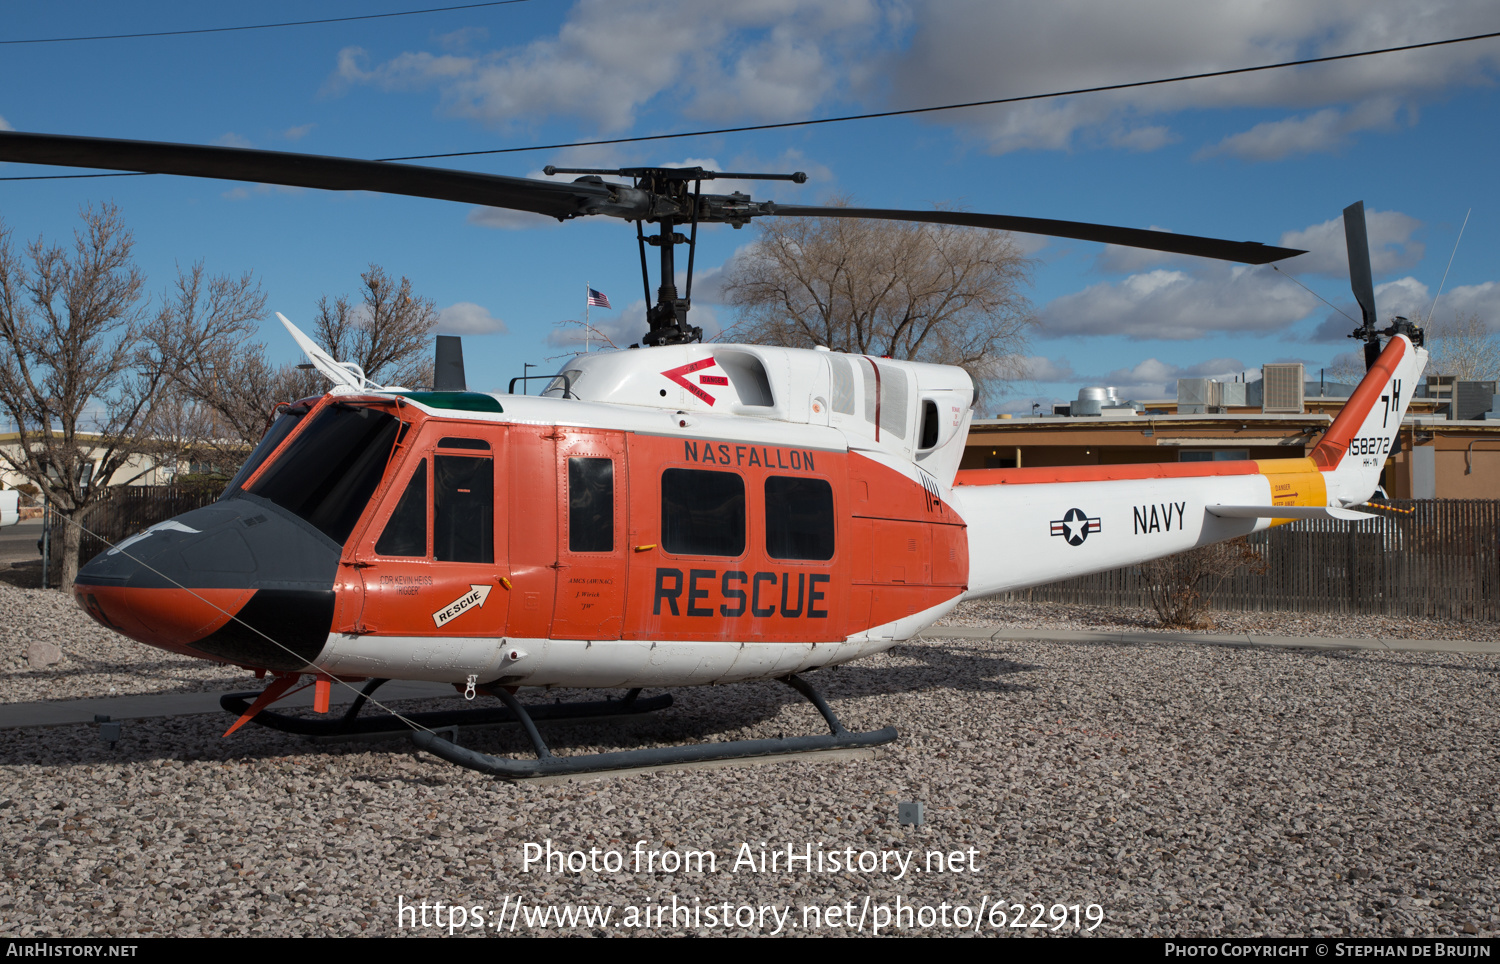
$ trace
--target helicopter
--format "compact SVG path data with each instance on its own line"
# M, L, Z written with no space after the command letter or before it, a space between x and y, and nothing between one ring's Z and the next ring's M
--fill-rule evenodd
M313 736L407 733L416 746L458 765L509 779L876 746L896 740L894 728L850 733L804 675L886 650L936 622L964 600L1150 560L1300 518L1362 519L1427 359L1421 330L1400 318L1378 331L1362 202L1344 210L1353 289L1362 312L1367 375L1307 458L1213 462L959 470L976 391L960 368L813 349L710 343L688 321L698 224L744 224L761 217L846 217L929 222L1060 236L1257 264L1303 253L1292 249L1104 225L976 213L788 205L701 190L709 180L806 178L685 168L559 169L577 180L561 183L392 163L220 147L0 132L0 160L239 180L335 190L371 190L503 207L569 219L600 215L634 222L644 279L647 245L658 247L660 281L640 348L582 354L565 362L540 395L470 391L457 338L439 335L433 387L382 386L324 352L284 316L280 320L332 388L324 395L285 404L219 501L155 526L102 553L78 572L75 599L101 625L151 646L249 668L269 680L264 690L222 698L237 720ZM642 699L642 690L780 679L810 700L830 727L826 734L563 756L552 754L535 724L651 713L670 704L670 693ZM469 699L485 692L502 705L410 715L360 714L378 687L393 679L450 682ZM458 744L455 727L518 722L536 749L535 761L493 756ZM342 718L306 719L267 709L301 685L315 687L314 709L326 715L334 683L364 686ZM625 689L623 699L523 705L521 687ZM677 293L674 247L688 245L686 291Z

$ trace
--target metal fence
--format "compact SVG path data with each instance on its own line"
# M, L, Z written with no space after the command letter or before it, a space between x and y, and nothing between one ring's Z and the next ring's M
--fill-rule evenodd
M1500 500L1406 500L1387 503L1412 514L1383 513L1376 519L1354 523L1302 519L1248 537L1267 564L1263 575L1242 570L1227 578L1212 598L1212 608L1221 610L1359 613L1500 621ZM1005 594L1008 599L1150 607L1143 570L1138 565Z

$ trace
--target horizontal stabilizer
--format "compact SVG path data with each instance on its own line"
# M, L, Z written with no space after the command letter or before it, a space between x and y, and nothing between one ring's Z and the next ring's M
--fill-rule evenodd
M1216 516L1228 518L1287 518L1292 519L1325 518L1346 521L1355 521L1378 518L1376 515L1340 508L1324 506L1247 506L1211 505L1206 507L1209 513Z

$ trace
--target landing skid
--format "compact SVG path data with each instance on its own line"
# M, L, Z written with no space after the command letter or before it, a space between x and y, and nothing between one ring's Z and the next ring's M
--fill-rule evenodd
M387 713L363 717L358 715L373 692L389 680L371 679L340 719L311 719L262 710L250 722L284 732L307 736L317 740L394 737L414 732L443 731L456 732L456 728L490 726L520 723L534 729L530 721L552 722L596 720L654 712L670 706L674 700L670 693L639 700L640 688L630 690L624 698L572 703L542 704L532 708L529 717L516 715L509 707L515 701L501 689L494 692L507 702L507 706L407 714L399 718ZM259 692L225 694L219 702L224 709L236 715L246 712ZM406 721L424 729L414 730Z
M431 730L412 730L408 736L419 748L458 765L507 779L520 779L583 774L702 762L746 759L833 750L865 748L891 743L898 737L894 727L854 734L845 729L821 695L803 680L793 675L781 679L813 703L830 727L831 735L698 744L684 747L655 748L566 757L553 756L534 724L549 707L544 705L528 709L503 689L493 692L520 721L536 749L538 760L517 760L495 757L460 746Z

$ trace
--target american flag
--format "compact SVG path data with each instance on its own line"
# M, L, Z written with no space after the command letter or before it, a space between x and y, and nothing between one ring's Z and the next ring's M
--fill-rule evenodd
M595 306L608 309L612 307L606 295L592 288L588 288L588 293L587 302L588 306Z

